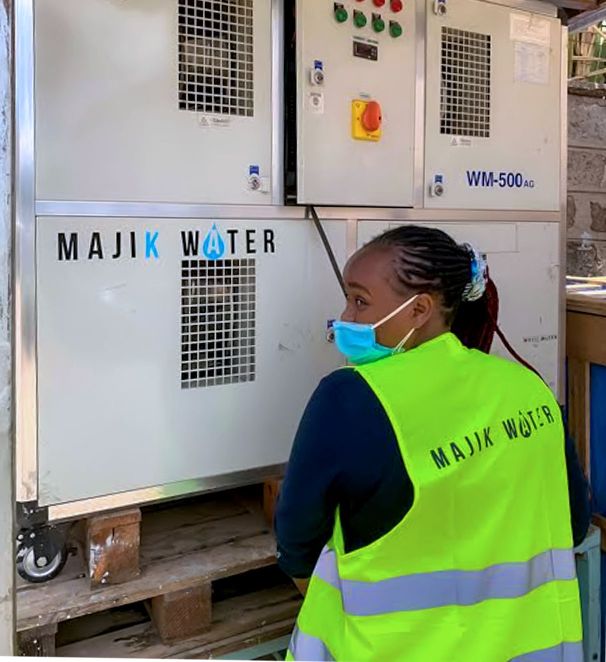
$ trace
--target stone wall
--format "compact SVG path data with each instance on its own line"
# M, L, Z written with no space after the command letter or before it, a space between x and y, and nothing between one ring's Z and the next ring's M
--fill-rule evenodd
M569 87L568 104L568 196L567 219L567 271L569 275L587 276L606 275L606 86Z

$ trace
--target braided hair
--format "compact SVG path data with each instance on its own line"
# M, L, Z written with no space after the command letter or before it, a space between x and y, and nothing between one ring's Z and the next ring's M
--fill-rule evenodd
M468 244L458 245L446 232L433 228L407 225L394 228L377 237L367 244L366 248L392 249L394 255L393 266L397 281L409 291L430 293L439 296L445 321L452 331L465 346L489 353L493 341L499 309L498 293L495 284L489 279L484 259Z

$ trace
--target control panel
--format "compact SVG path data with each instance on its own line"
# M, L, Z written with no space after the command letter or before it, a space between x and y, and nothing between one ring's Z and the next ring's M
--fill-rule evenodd
M332 3L325 0L298 0L296 22L297 56L297 202L304 204L377 206L413 206L413 153L415 114L415 13L413 0L342 0Z

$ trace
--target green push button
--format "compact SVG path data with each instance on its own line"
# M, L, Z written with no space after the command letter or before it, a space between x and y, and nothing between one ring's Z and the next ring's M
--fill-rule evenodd
M393 38L397 38L401 36L403 32L402 26L398 22L394 21L391 21L390 24L389 30L390 34Z
M380 17L376 17L373 21L373 28L375 32L379 33L384 31L385 27L385 21Z
M358 10L354 11L354 23L356 27L361 28L365 27L367 23L367 19L364 13Z
M338 23L344 23L348 18L348 14L347 10L342 6L344 5L339 5L335 4L334 10L334 14L335 18Z

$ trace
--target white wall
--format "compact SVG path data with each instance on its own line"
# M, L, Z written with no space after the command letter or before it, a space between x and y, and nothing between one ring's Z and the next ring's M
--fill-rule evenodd
M11 254L12 232L11 172L12 158L11 129L12 124L11 87L11 21L12 0L1 0L0 5L0 656L14 654L14 598L14 546L13 523L14 502L13 497L13 435L11 399L12 391L11 328Z

